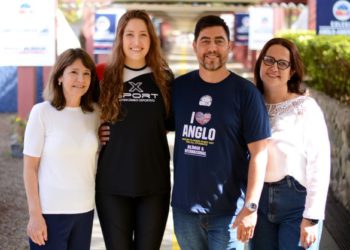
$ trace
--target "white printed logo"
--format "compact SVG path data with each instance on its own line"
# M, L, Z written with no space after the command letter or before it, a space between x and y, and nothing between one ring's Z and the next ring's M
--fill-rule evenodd
M128 81L128 82L131 86L131 87L128 92L124 92L120 97L120 100L124 102L155 102L159 94L155 93L144 93L144 92L141 88L142 82L136 82Z
M137 82L135 83L130 81L128 82L131 86L131 89L130 87L129 92L133 92L138 91L136 92L142 93L143 91L140 87L142 84L142 82Z
M209 95L204 95L206 96L202 96L199 101L199 105L202 106L209 106L207 107L211 106L212 102L212 97Z

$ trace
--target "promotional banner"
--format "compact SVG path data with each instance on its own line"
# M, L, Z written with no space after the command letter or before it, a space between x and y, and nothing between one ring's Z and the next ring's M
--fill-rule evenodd
M3 3L0 9L0 66L52 66L55 60L55 18L56 0L11 0Z
M249 10L249 17L250 15L249 24L249 40L248 45L250 50L261 50L265 43L273 37L273 9L266 7L250 7Z
M237 13L235 14L234 31L234 40L236 45L248 45L249 31L249 14L247 13Z
M317 34L322 35L350 35L350 2L345 0L317 0L317 13L316 18Z
M96 11L95 17L94 42L94 54L109 54L112 48L114 41L116 33L117 24L120 17L125 13L126 9L110 9L106 10L100 10Z
M81 46L80 42L77 36L73 30L70 24L69 24L61 10L58 9L56 12L56 44L57 48L56 49L57 55L59 55L66 50L70 48L80 48Z

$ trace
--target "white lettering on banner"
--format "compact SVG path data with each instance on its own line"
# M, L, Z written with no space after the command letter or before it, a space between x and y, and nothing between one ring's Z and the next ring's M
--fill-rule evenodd
M330 24L331 27L340 28L349 28L350 26L350 22L345 22L335 21L331 21Z

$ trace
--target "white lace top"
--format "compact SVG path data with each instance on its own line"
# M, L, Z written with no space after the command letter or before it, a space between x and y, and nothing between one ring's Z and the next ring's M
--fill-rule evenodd
M319 219L324 219L324 213L330 174L330 147L327 129L323 114L315 100L310 97L303 96L298 97L281 103L273 104L266 104L270 119L272 135L269 141L269 158L265 182L273 182L278 181L287 175L292 176L307 189L307 194L305 208L303 216L306 218Z

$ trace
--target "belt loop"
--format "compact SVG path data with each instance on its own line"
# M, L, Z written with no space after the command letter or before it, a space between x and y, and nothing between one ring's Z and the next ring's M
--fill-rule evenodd
M289 189L290 187L291 189L292 183L292 181L290 176L286 176L287 181Z

